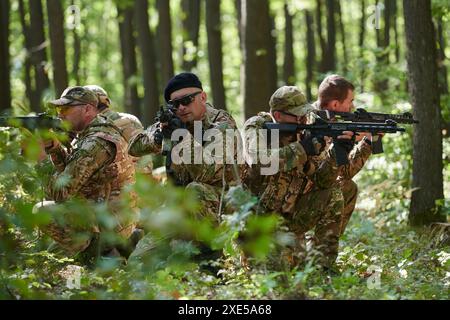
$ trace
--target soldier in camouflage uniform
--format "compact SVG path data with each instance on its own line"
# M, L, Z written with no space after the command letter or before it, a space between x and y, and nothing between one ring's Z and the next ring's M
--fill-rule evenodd
M299 251L306 231L315 228L317 249L323 253L325 266L333 263L337 256L339 231L340 213L343 206L342 194L338 188L330 186L336 178L335 160L332 154L320 163L311 162L310 157L318 155L322 147L320 141L303 136L284 135L280 133L280 149L269 149L270 153L277 156L279 160L279 172L273 175L262 176L260 171L261 166L258 162L258 144L255 138L254 130L262 129L265 122L290 123L305 123L307 114L313 110L312 106L306 103L306 98L298 88L290 86L284 86L277 90L270 99L270 113L262 112L246 121L244 127L245 158L247 165L243 179L252 193L260 197L260 203L266 210L280 213L287 219L290 228L297 236L297 243L294 247L294 251ZM314 188L305 193L305 189L309 181L314 181Z
M129 237L134 229L137 216L134 203L135 197L131 196L130 208L123 210L121 203L122 189L127 185L134 183L135 177L135 168L133 160L128 154L127 150L128 144L121 130L115 123L118 117L115 112L108 110L98 111L98 99L95 93L83 87L68 87L58 100L54 100L50 104L56 108L61 119L67 121L78 135L72 143L73 149L64 148L57 140L47 141L45 145L45 150L50 156L56 171L47 188L47 192L51 200L35 206L35 212L43 209L55 213L50 224L43 229L48 234L69 254L84 252L103 230L94 217L86 213L83 217L90 221L76 221L75 216L85 213L69 212L61 212L61 207L57 204L74 198L83 199L97 203L106 201L114 225L113 230L118 236L125 239Z
M218 223L220 219L219 207L223 188L236 183L236 176L233 171L232 165L215 163L209 165L203 161L198 164L194 164L194 155L197 151L196 145L205 148L216 142L198 142L191 138L194 134L194 122L201 123L201 130L215 129L223 135L227 129L236 129L235 120L224 110L216 109L207 102L207 96L198 77L191 73L181 73L172 78L167 85L164 93L165 101L176 110L176 116L180 119L183 126L187 131L187 135L175 146L180 149L184 147L191 150L191 163L171 163L170 168L166 168L172 175L178 185L186 186L187 189L195 190L201 203L200 216L211 218ZM130 155L138 157L148 154L162 154L163 131L169 138L174 128L169 128L164 124L157 122L135 137L130 145L129 151ZM233 158L236 159L236 148L234 148ZM225 148L222 153L226 155Z
M128 143L139 133L143 131L144 129L140 120L135 116L131 114L122 112L114 112L110 109L111 107L111 101L106 91L101 87L97 85L88 85L83 87L92 91L96 94L99 101L98 108L103 114L113 120L115 125L120 129L121 129L121 133ZM151 161L147 163L143 166L138 165L138 158L130 156L137 165L137 172L145 174L151 176L152 170L152 163Z
M340 234L343 234L354 210L356 204L358 188L356 183L352 179L362 168L372 153L371 142L371 135L368 133L360 133L355 139L357 143L353 147L349 153L349 164L338 167L338 176L336 182L341 188L344 198L344 209L342 215L340 230ZM315 104L315 108L321 110L325 110L341 112L351 112L353 108L354 92L354 86L349 81L342 77L337 75L330 75L323 80L319 87L318 100ZM328 139L326 150L330 150L332 147L331 143ZM326 151L317 158L321 159L324 157L327 151ZM314 115L310 119L310 123L314 123Z

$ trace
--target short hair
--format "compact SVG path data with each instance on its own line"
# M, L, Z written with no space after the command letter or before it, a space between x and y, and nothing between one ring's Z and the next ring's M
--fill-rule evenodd
M349 90L355 90L354 85L343 77L338 75L330 75L325 78L322 82L319 87L318 94L318 98L320 105L320 107L324 106L333 100L338 100L340 103L346 99Z

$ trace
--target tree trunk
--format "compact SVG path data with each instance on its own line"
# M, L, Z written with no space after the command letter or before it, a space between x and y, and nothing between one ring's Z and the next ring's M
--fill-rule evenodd
M278 86L278 70L277 65L276 42L276 37L271 32L276 29L275 24L275 19L270 9L270 2L268 2L267 14L264 14L262 17L268 19L269 27L269 32L265 35L267 35L267 43L266 48L268 48L268 57L269 69L268 67L269 73L269 81L270 91L273 92L277 90ZM264 13L267 11L263 11Z
M327 44L324 37L322 27L322 1L324 0L317 0L316 13L316 20L317 30L321 52L321 61L319 71L322 73L326 72L325 71L324 67L325 69L324 63L326 59L327 49Z
M133 7L129 7L123 8L119 6L118 8L119 24L119 31L121 47L123 71L124 91L124 107L127 112L133 114L138 117L141 117L141 113L140 102L137 91L136 76L137 78L137 69L135 44L136 42L133 31L132 18L133 20Z
M245 117L248 118L255 115L261 111L267 111L269 100L273 92L271 86L269 63L269 55L268 48L270 44L268 43L270 31L270 20L261 18L269 16L269 7L267 1L251 0L242 0L242 16L243 56L243 65L241 77L242 91L244 102Z
M365 36L366 28L366 14L365 9L366 11L366 5L365 0L361 0L361 13L360 28L359 39L358 43L361 50L364 45Z
M72 30L73 42L74 49L73 62L71 74L75 79L75 82L77 85L80 84L80 72L81 50L81 43L80 38L77 31L77 27L75 25ZM76 1L72 0L71 1L71 5L74 5Z
M311 87L313 83L315 66L316 66L316 60L315 41L314 34L313 17L310 11L305 10L305 16L307 35L306 34L307 44L307 48L306 71L306 94L308 101L312 101Z
M397 19L398 9L397 0L393 0L392 3L392 26L394 34L395 48L395 61L398 63L400 60L400 45L398 39L398 28Z
M159 16L159 20L157 30L158 47L157 54L160 65L161 83L165 86L168 82L174 75L174 67L172 54L173 50L172 45L172 31L170 11L170 0L157 0L157 8Z
M285 1L284 7L285 23L285 48L284 53L285 53L284 57L283 74L284 81L286 85L295 85L296 81L295 63L295 59L293 45L293 27L292 23L293 17L289 11L288 5Z
M157 78L156 57L154 45L154 38L149 27L148 0L135 0L135 11L138 47L140 48L143 69L144 91L144 104L142 112L142 120L144 125L147 126L153 123L159 108L159 94Z
M197 66L198 44L200 21L200 0L182 0L183 19L182 20L184 32L183 35L183 69L186 71L190 71Z
M208 53L210 72L211 86L214 106L217 108L226 110L226 102L224 85L223 80L223 63L222 44L220 8L221 0L208 0L206 3L206 22L208 46Z
M32 65L31 60L31 44L30 27L26 20L26 12L24 0L19 0L19 6L20 20L24 37L24 46L26 50L24 65L24 76L26 89L26 93L30 106L31 111L38 112L40 111L39 104L39 100L34 89L31 74Z
M341 37L343 52L343 70L346 74L347 70L347 66L349 61L348 58L346 36L343 20L343 16L341 7L340 0L337 0L336 3L338 18L340 35Z
M41 0L29 0L30 16L30 25L31 47L31 61L34 68L36 85L35 90L38 101L38 106L35 107L40 109L41 97L45 90L49 88L49 81L46 68L47 62L47 58L46 49L48 44L45 39L43 9Z
M237 21L238 31L239 36L239 40L241 45L240 47L242 48L242 42L243 44L242 37L242 25L241 21L242 19L241 0L235 0L234 2L235 4Z
M60 96L64 89L68 87L68 77L67 73L65 44L64 25L64 14L61 2L60 0L47 0L47 7L49 27L49 32L51 47L51 54L53 66L53 77L56 96Z
M366 76L365 75L364 54L364 48L366 28L366 2L367 1L363 0L361 2L361 16L360 25L359 42L358 40L359 48L359 55L361 62L360 82L361 90L363 93L365 87L364 85Z
M439 99L436 58L436 45L431 13L431 2L427 0L419 0L413 1L403 0L407 53L409 88L414 117L421 122L414 126L413 143L413 169L412 188L415 189L412 193L409 217L410 224L414 226L428 225L433 222L445 222L445 216L436 209L436 201L444 198L443 189L443 176L441 119Z
M11 95L10 72L10 59L9 48L10 44L9 39L9 21L10 7L9 0L0 1L0 114L6 110L11 108Z
M323 71L325 72L334 71L336 68L336 25L335 21L336 3L337 0L326 0L327 8L327 39L326 52L324 57L323 66Z
M439 90L441 95L445 95L449 93L447 75L447 69L445 63L446 58L445 54L445 50L446 46L445 39L443 33L443 24L442 17L437 17L437 35L438 43L439 47L437 57L438 55L438 68L439 86Z

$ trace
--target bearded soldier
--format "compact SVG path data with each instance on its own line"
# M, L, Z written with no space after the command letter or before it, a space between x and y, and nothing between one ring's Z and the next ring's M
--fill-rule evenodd
M103 230L102 225L92 216L87 213L66 212L62 213L58 204L73 199L83 199L97 203L106 202L112 223L112 231L122 239L127 239L133 232L137 215L136 214L133 194L130 195L130 207L125 212L121 207L122 191L125 186L134 183L135 177L135 167L133 159L127 153L128 143L124 136L122 131L116 124L117 114L112 111L98 110L98 96L92 91L84 87L77 86L68 88L62 93L61 98L50 102L56 109L60 118L70 124L71 128L78 135L72 143L73 149L64 148L59 141L55 140L45 141L45 151L50 156L56 171L49 184L47 192L51 201L36 205L35 212L44 209L54 213L51 223L43 229L70 255L83 252L98 239ZM76 221L75 217L80 214L85 214L86 221ZM104 247L105 251L115 249Z

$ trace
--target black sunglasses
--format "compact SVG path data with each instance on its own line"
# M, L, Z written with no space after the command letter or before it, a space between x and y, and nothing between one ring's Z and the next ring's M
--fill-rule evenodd
M194 101L196 96L202 92L203 91L199 91L191 94L189 94L181 98L168 101L168 104L172 106L172 108L177 109L180 105L187 106Z

